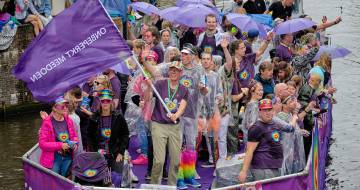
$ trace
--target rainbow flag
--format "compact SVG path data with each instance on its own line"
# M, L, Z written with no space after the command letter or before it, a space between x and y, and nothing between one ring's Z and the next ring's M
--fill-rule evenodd
M319 135L318 124L316 120L315 119L314 131L313 129L312 140L312 174L313 190L318 190L319 188Z

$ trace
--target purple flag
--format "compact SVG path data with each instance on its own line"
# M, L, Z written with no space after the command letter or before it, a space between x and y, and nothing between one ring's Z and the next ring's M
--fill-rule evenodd
M131 55L130 49L127 44L120 35L116 27L104 9L99 0L79 0L78 2L55 17L32 43L28 47L20 59L18 64L13 68L13 73L15 77L25 82L28 88L32 93L35 99L45 102L51 102L71 88L83 82L89 78L106 69L118 64ZM126 65L122 63L123 71L128 71Z

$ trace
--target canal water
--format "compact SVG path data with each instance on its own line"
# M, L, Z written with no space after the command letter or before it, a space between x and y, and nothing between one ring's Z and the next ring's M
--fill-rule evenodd
M332 144L330 148L330 161L326 171L328 172L327 183L328 189L342 189L351 190L360 189L360 150L359 152L360 136L360 76L360 0L304 0L304 9L306 13L312 16L313 20L319 22L324 14L331 20L340 15L344 18L342 23L328 30L333 45L337 45L345 47L351 50L353 54L343 59L334 60L333 65L333 73L334 85L338 88L338 92L335 96L338 102L334 109L334 124ZM37 137L40 121L38 114L30 114L26 115L22 115L0 122L0 189L8 190L19 189L23 189L23 176L22 172L21 156L37 142ZM224 0L225 4L229 4L230 0ZM222 0L217 0L218 4L222 4Z

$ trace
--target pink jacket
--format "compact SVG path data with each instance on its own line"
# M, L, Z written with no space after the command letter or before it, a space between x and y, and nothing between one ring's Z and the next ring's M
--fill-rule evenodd
M41 153L40 160L40 164L45 167L50 169L53 167L54 159L54 153L62 149L62 142L56 142L55 132L51 121L51 116L49 116L43 120L39 133L39 146L42 151ZM67 123L70 140L78 142L78 138L76 133L75 130L73 122L68 116L64 116L65 120Z

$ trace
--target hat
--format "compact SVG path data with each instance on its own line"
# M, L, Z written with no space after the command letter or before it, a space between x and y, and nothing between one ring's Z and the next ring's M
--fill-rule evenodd
M282 104L286 104L289 100L294 100L295 98L296 97L291 95L287 97L282 101Z
M111 100L113 99L113 92L109 89L105 89L101 91L100 91L99 95L99 99L102 100L106 99Z
M263 99L259 101L258 106L259 110L266 109L272 109L272 101L269 99Z
M193 55L197 54L195 47L190 43L186 43L185 45L184 43L183 49L180 51L183 53L191 54Z
M146 56L146 60L150 59L148 58L153 58L155 61L156 63L158 60L158 54L154 51L150 51L148 55Z
M59 97L55 100L55 104L67 103L68 101L63 97L65 96L61 96Z
M175 67L176 68L180 70L181 72L183 70L183 66L181 62L179 61L174 61L170 63L169 68Z
M249 37L247 38L253 38L258 37L259 33L259 31L255 29L250 29L248 32L247 36Z
M181 51L181 53L183 53L195 55L195 52L189 48L183 48Z

